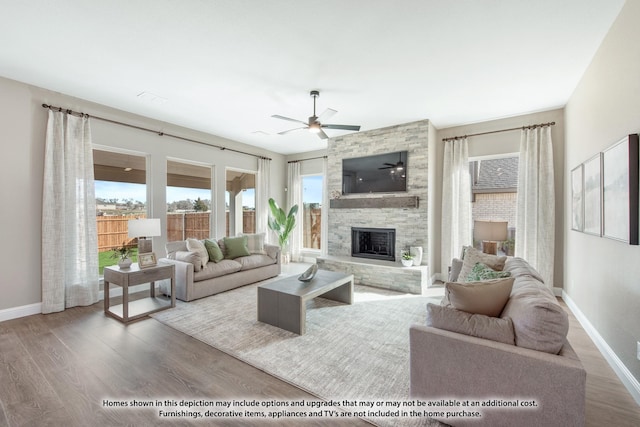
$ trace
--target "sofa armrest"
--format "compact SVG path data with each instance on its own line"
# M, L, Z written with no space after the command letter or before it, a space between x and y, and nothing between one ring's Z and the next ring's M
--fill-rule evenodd
M280 246L271 244L266 244L266 242L264 245L264 249L268 256L275 260L276 260L276 264L280 264L281 262L281 250Z
M176 298L185 301L189 301L189 295L193 294L194 278L194 266L190 263L177 260L173 260L168 258L161 258L158 262L173 264L175 265L175 280ZM163 293L170 295L170 286L167 285L169 281L163 281L160 286Z
M480 423L474 418L442 419L443 422L459 425L501 425L536 426L545 425L584 426L586 372L578 359L546 353L420 325L411 325L410 330L410 392L412 397L428 400L439 400L443 398L456 398L462 401L468 400L483 401L494 399L512 401L536 401L537 407L530 409L521 407L516 410L512 408L480 407L466 409L484 412Z

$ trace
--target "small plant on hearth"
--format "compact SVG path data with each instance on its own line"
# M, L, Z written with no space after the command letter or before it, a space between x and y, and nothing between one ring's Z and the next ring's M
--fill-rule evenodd
M411 255L409 251L404 251L402 254L402 259L407 260L411 260L415 257L412 255Z

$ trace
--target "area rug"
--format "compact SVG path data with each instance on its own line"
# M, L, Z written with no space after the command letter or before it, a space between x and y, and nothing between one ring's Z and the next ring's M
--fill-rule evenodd
M361 286L355 286L355 302L351 306L320 298L313 299L307 306L306 334L301 336L273 326L257 321L257 285L249 285L203 299L185 303L179 301L175 308L152 314L153 318L165 324L323 399L337 401L350 400L409 401L409 326L415 323L424 323L427 302L438 302L438 298L430 298ZM409 417L392 418L364 417L378 425L385 426L441 425L438 421Z

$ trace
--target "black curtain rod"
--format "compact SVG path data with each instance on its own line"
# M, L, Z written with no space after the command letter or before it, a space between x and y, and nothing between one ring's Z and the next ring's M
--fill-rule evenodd
M465 135L446 138L443 138L442 141L444 142L452 140L463 139L468 137L484 135L512 131L520 130L533 129L541 127L552 126L556 124L555 122L550 122L548 123L544 123L525 126L506 129L485 132Z
M69 109L64 109L61 107L57 107L46 104L42 104L42 108L47 108L55 111L64 112L71 115L75 115L81 117L90 117L94 119L139 130L154 133L159 136L166 136L185 141L208 146L211 147L246 155L252 156L258 158L272 160L271 158L250 153L238 150L204 142L188 138L153 130L151 129L138 126L101 117L73 111Z
M320 159L325 159L329 156L318 156L320 157L306 158L307 159L293 160L286 162L288 163L295 163L305 161Z

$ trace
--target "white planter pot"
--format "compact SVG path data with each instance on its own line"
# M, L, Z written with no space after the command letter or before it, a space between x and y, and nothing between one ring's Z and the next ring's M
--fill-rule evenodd
M406 259L401 259L402 265L406 267L412 266L413 264L413 259L408 260Z

